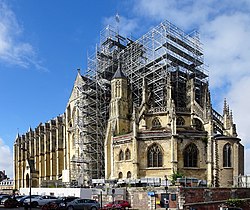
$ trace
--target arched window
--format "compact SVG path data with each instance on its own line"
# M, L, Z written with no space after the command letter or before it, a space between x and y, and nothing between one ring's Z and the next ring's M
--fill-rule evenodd
M204 129L202 122L198 119L196 118L194 118L194 125L196 129L196 130L203 131Z
M148 167L162 167L162 151L159 145L155 144L153 144L153 145L149 147L147 155L148 163Z
M197 167L198 154L198 150L196 145L193 143L190 144L185 148L184 153L184 167Z
M125 152L125 160L127 160L131 159L131 153L129 149L127 148Z
M176 124L180 126L181 126L185 125L185 121L183 117L178 117L176 121Z
M30 181L29 174L26 174L26 188L29 188L30 186Z
M123 173L121 172L119 172L118 177L120 179L124 178L123 177Z
M161 128L162 127L159 119L158 118L154 118L152 122L152 128L157 129L157 128Z
M232 167L231 162L231 145L228 143L224 145L223 150L223 167Z
M71 117L71 109L70 104L67 108L67 117L68 123L70 121Z
M124 160L124 152L121 150L119 154L119 161Z
M131 178L131 172L129 170L127 173L127 178Z
M116 85L115 89L116 87L115 92L115 97L120 97L120 88L121 86L120 81L116 81Z

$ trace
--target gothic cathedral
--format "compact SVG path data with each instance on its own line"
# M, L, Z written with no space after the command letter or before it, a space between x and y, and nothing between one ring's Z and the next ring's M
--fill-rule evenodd
M159 108L150 108L153 98L150 90L147 86L147 81L144 77L142 85L142 98L140 106L135 106L131 97L129 81L119 66L111 81L111 94L110 111L105 142L105 179L132 180L147 178L159 178L170 177L175 173L180 173L187 177L193 177L203 180L207 180L208 186L219 186L223 187L232 186L234 177L244 173L244 148L237 137L235 125L233 123L232 114L225 100L224 105L223 116L216 114L212 107L210 99L210 95L207 83L202 84L202 91L203 95L199 101L197 98L195 92L196 87L194 79L188 77L186 80L184 96L188 102L184 108L180 109L176 109L176 104L179 102L176 96L178 90L172 86L174 76L170 74L167 79L166 90L166 106Z

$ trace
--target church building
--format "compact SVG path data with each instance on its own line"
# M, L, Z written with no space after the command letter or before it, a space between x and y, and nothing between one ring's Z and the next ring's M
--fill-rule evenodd
M159 108L149 108L153 102L152 94L147 85L148 81L144 77L142 87L142 98L140 106L133 105L130 92L129 80L119 66L111 81L111 93L110 112L105 143L105 173L106 179L131 180L146 178L159 178L164 179L166 175L169 179L174 174L179 173L186 177L190 177L203 180L207 180L208 186L219 186L226 187L232 186L234 177L244 173L244 149L237 135L236 130L231 111L225 99L224 105L223 116L216 112L212 107L208 85L207 83L199 84L202 88L197 91L198 87L195 83L195 79L185 74L185 92L182 93L187 102L180 110L175 105L183 101L177 98L178 87L173 85L175 76L179 72L172 72L167 76L166 91L166 106Z
M88 66L83 75L78 71L67 105L64 113L44 123L40 123L35 129L30 128L25 134L17 134L14 144L14 187L18 189L25 187L51 187L55 186L88 187L93 185L115 180L122 182L156 178L160 180L180 174L186 177L206 180L208 186L222 187L233 186L233 178L244 174L244 148L237 134L232 112L225 99L222 115L213 108L210 94L207 69L204 63L204 53L198 32L186 33L173 24L166 20L155 27L136 40L121 36L118 30L109 26L100 32L100 42L94 54L88 57Z

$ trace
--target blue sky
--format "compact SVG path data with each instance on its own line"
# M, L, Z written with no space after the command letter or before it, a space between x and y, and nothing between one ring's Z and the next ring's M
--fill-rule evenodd
M246 0L207 0L195 1L189 0L185 1L177 0L139 0L135 1L99 0L84 1L80 0L43 0L39 1L29 0L0 0L0 126L0 170L6 170L7 174L12 178L12 147L17 131L21 134L27 132L30 126L34 128L41 122L45 122L63 113L72 88L73 83L77 73L77 68L81 68L83 73L87 65L87 55L93 53L96 45L99 41L100 31L108 24L115 25L114 15L118 12L120 16L120 22L119 26L121 34L138 38L150 29L164 20L168 20L188 33L197 29L204 44L205 59L209 73L213 104L217 111L221 112L224 98L227 98L234 115L234 120L237 124L237 131L245 147L245 153L246 159L250 158L250 135L248 131L250 127L249 107L250 95L250 1ZM250 174L250 167L246 165L246 174Z

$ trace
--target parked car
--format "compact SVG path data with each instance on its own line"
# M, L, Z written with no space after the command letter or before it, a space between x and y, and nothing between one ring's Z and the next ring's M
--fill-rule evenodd
M106 209L126 209L131 208L131 207L130 203L126 200L114 200L116 201L105 204L103 208Z
M54 196L44 195L45 196L34 197L36 198L31 198L31 201L29 198L25 199L23 203L25 204L23 205L29 206L31 205L33 207L42 206L50 202L57 200L58 198Z
M11 197L15 198L18 202L20 202L20 200L25 196L23 195L16 195Z
M69 196L67 197L59 197L57 200L50 202L49 203L42 206L42 210L53 210L58 209L63 210L67 209L67 204L72 201L76 199L79 199L79 197Z
M24 200L29 199L30 199L30 196L29 195L27 196L22 197L19 201L21 207L22 205L23 207ZM31 198L39 197L39 195L31 195Z
M4 204L4 201L9 198L11 198L11 196L7 194L3 194L5 195L0 195L0 204Z
M7 198L3 203L4 207L7 208L15 208L19 206L19 202L14 198Z
M6 197L2 198L0 204L4 205L5 201L11 198L11 196Z
M20 202L19 204L20 199L24 197L25 196L21 196L17 195L15 196L11 196L7 197L7 196L1 199L1 204L5 206L11 206L13 207L20 206ZM6 201L8 202L6 205Z
M91 199L76 199L72 201L67 204L67 210L79 210L77 209L81 210L83 209L86 210L96 210L100 209L100 203L95 200Z

